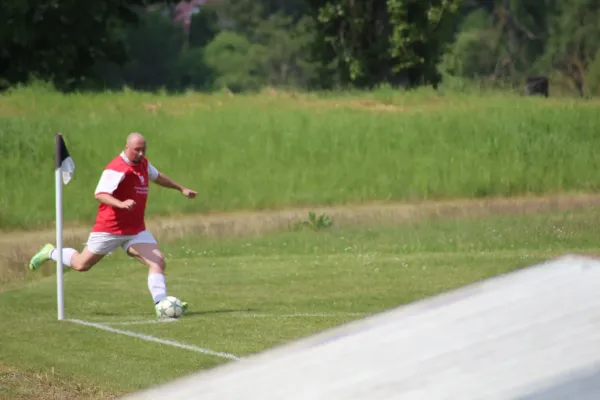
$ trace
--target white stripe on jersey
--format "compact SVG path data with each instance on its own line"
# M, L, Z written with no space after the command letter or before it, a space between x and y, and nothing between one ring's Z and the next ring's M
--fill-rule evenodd
M158 177L159 173L157 169L148 161L148 178L153 181L155 181Z
M108 193L112 195L117 188L119 184L125 177L125 173L112 170L104 170L95 191L95 194L102 193Z

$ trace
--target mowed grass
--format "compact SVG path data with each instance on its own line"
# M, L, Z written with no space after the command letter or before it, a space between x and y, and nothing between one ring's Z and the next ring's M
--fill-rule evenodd
M137 130L149 139L149 158L154 165L179 182L199 191L200 197L190 202L173 192L151 189L148 216L234 210L387 201L556 193L566 191L591 192L599 187L600 160L595 153L600 144L600 114L598 101L530 98L497 94L439 94L426 90L406 93L383 90L362 93L298 94L266 91L257 95L191 94L173 96L132 92L64 95L38 87L16 90L0 96L0 230L51 227L54 220L54 139L56 132L62 132L76 164L75 178L64 190L64 221L90 223L94 217L93 193L104 166L121 151L126 135Z
M168 259L168 286L170 293L190 303L188 313L179 321L166 324L110 325L118 328L244 357L356 319L564 254L598 252L600 208L588 208L583 210L515 216L499 216L421 221L398 225L368 225L340 228L335 226L323 231L289 231L260 236L229 238L190 237L162 245ZM67 383L68 393L87 393L83 397L107 398L165 382L192 372L235 361L144 341L118 334L56 320L56 289L54 277L47 277L0 292L0 366L26 374L45 374ZM145 268L121 254L114 254L86 274L71 272L65 274L67 317L100 323L151 320L153 309L147 288ZM16 398L28 388L3 385L0 379L0 396Z

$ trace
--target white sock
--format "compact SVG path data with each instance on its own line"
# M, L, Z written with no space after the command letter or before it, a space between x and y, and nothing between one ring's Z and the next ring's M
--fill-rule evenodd
M164 274L155 273L151 273L148 277L148 287L153 299L155 304L163 299L167 297L166 288L166 279Z
M68 267L72 266L71 261L72 256L77 252L75 249L71 248L63 248L62 251L62 261L63 265L70 266ZM53 249L50 254L51 259L57 262L58 260L58 253L57 249Z

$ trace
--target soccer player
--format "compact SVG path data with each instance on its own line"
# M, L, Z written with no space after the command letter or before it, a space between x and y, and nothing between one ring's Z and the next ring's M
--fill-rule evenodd
M88 271L106 255L120 247L130 256L135 258L149 267L148 287L155 305L167 296L165 273L165 260L153 235L146 229L144 217L148 192L148 182L152 181L161 186L177 190L190 199L195 198L197 192L184 187L175 182L154 167L145 156L147 147L146 139L140 133L131 133L127 138L124 150L105 167L95 191L95 197L99 202L96 219L86 245L81 253L72 248L64 248L62 252L63 264L81 272ZM58 261L57 249L51 244L47 244L30 260L29 269L35 271L45 262L51 260ZM183 302L185 311L187 303Z

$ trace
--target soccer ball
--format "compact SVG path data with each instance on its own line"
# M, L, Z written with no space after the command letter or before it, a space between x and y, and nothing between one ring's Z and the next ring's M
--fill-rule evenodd
M162 300L155 305L156 315L159 318L178 318L182 315L184 311L182 302L177 298L173 296L167 296Z

